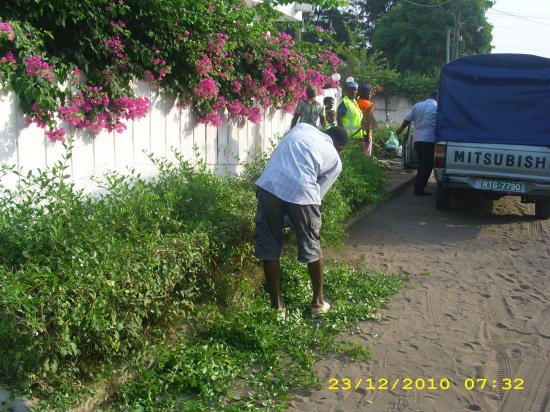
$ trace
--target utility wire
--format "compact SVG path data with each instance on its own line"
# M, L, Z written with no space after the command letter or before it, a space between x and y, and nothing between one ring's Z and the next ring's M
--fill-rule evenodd
M430 8L442 6L448 3L453 0L447 0L441 3L437 4L428 5L426 4L422 4L416 3L412 1L408 0L401 0L404 2L413 5L421 7L426 7Z
M550 33L550 30L548 30L532 28L527 29L523 27L513 27L509 26L493 25L494 28L499 29L509 29L525 31L534 31L539 32Z
M506 18L515 19L519 18L521 19L525 19L527 18L535 21L536 22L545 22L543 21L549 22L550 20L550 15L544 16L538 16L516 15L506 15L501 12L496 11L491 9L487 10L487 14L493 17Z
M510 13L496 9L493 8L489 10L493 10L503 14L511 16L516 18L525 20L530 22L539 24L544 25L550 27L550 24L549 24L534 20L524 17Z
M512 13L516 16L528 18L539 19L550 19L550 15L548 14L528 14L519 12L515 12L507 11L508 13ZM495 10L491 8L492 9L488 9L488 12L491 12Z
M509 48L519 50L534 52L541 53L550 53L550 50L540 49L535 49L522 47L510 45L502 44L498 46L500 47L498 48Z

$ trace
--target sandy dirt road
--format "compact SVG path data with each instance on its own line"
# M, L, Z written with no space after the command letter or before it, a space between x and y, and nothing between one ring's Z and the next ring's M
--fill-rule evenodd
M320 391L298 393L289 410L314 411L454 411L550 412L550 222L534 219L532 205L523 205L515 198L504 198L495 202L491 212L489 202L475 196L453 199L453 210L441 213L435 209L433 197L415 197L408 189L354 225L340 258L358 260L363 255L368 266L376 266L390 273L407 273L411 276L406 288L397 295L390 308L381 312L381 322L361 322L359 331L345 338L363 344L371 350L372 358L369 362L349 362L333 356L323 360L316 365L324 385ZM345 384L342 378L349 378L352 390L328 390L330 378L337 378L341 387ZM425 389L404 390L405 378L416 379L419 389L425 381ZM427 390L427 386L438 387L444 377L450 381L450 389ZM382 390L383 378L388 379L388 388L399 382L394 389ZM468 378L476 379L474 390L468 390L464 385L473 383ZM375 390L367 389L369 377ZM509 386L525 389L504 390ZM434 182L427 189L435 192Z

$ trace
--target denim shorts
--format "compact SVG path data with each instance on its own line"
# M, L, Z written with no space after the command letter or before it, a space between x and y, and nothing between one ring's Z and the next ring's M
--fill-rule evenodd
M283 229L285 225L285 217L287 215L297 235L298 243L298 261L305 263L310 263L319 260L322 256L320 244L321 214L319 205L300 205L287 202L259 187L257 193L258 202L256 214L256 228L255 239L256 243L255 256L263 260L279 260L283 249Z

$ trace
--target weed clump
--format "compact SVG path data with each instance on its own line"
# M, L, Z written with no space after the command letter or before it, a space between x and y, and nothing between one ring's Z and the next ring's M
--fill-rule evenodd
M326 294L332 298L333 309L321 324L313 324L309 311L310 284L306 268L291 259L282 259L283 296L287 306L287 318L281 319L270 309L266 296L250 289L230 312L211 306L200 307L196 315L203 320L195 331L193 338L185 337L173 348L160 348L153 365L138 364L136 378L127 382L117 390L109 407L113 410L243 410L283 409L290 397L291 390L322 386L313 369L314 362L327 353L342 353L354 360L366 360L369 356L368 349L350 342L339 341L337 337L361 320L373 319L375 313L399 287L401 279L387 276L376 270L360 270L332 262L326 266Z

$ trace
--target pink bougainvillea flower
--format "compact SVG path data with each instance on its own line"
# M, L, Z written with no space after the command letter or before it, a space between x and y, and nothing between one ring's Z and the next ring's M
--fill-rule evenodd
M54 76L51 66L39 56L35 55L30 57L24 57L23 60L25 64L26 68L26 74L30 76L33 75L39 78L44 78L50 81L54 81Z
M120 68L124 68L129 60L127 56L124 53L126 45L121 39L119 34L116 35L105 40L105 44L109 53L113 56L113 63Z
M197 59L195 63L197 70L198 74L202 76L207 76L213 69L212 62L206 53L201 58Z
M110 22L111 27L112 27L115 29L121 29L126 28L126 26L125 22L119 19L119 20L116 21L112 20Z
M333 71L337 71L335 70L340 66L344 64L344 63L335 53L328 49L323 52L319 54L319 59L323 62L331 65Z
M145 116L148 112L150 103L148 98L142 97L135 98L125 97L110 99L106 92L100 87L96 86L86 86L82 91L78 91L72 99L63 106L58 108L59 118L67 123L73 125L78 129L85 129L97 133L104 129L111 131L115 131L119 133L125 130L126 126L123 121L137 119Z
M210 99L214 98L218 95L219 91L217 83L212 79L202 79L197 87L193 89L194 94L199 97L205 98L206 99Z
M227 104L226 106L231 117L237 117L243 115L247 113L246 109L242 102L238 99L237 99L232 102Z
M146 81L148 81L152 82L156 80L156 79L153 73L148 70L147 69L144 73L144 77Z
M41 109L37 102L34 102L31 106L31 114L27 118L26 122L26 126L31 124L35 124L41 128L45 128L49 122L51 122L53 118L53 114L47 111L45 112Z
M45 131L45 135L50 141L54 143L58 141L63 142L65 141L65 131L62 127L58 129L54 129Z
M10 51L8 51L5 56L0 59L0 62L5 63L16 63L16 60L12 52Z
M235 90L235 92L239 93L240 92L242 88L242 84L237 80L233 80L233 86Z
M220 114L216 112L211 112L202 117L197 120L198 123L203 124L210 124L213 126L218 127L222 125L222 120Z
M253 123L259 123L261 120L261 110L259 107L255 106L247 109L247 116L249 120Z
M5 36L8 40L13 41L15 38L15 33L12 26L10 24L3 22L0 21L0 36Z

